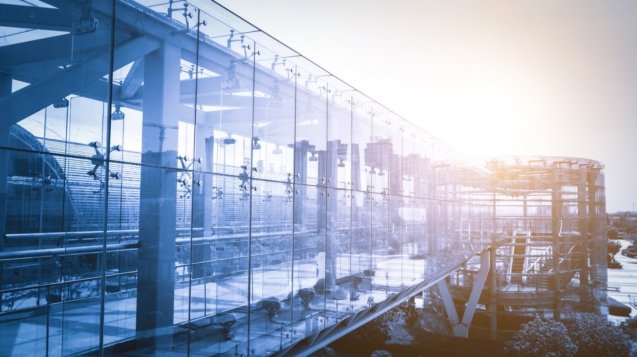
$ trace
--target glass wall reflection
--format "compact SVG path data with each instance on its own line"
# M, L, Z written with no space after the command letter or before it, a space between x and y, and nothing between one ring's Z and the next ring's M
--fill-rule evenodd
M110 0L91 3L63 1L0 2L0 10L31 21L0 23L0 278L0 355L62 355L103 352L111 356L127 351L151 353L267 355L289 347L422 282L434 281L490 243L495 207L485 200L485 172L428 134L215 3Z

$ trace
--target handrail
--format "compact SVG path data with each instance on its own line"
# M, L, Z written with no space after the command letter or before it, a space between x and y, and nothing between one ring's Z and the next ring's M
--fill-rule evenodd
M139 242L133 242L131 243L107 244L106 247L102 245L96 245L76 247L56 248L35 249L31 250L9 251L0 252L0 262L4 261L20 259L27 259L61 255L69 255L91 253L97 254L98 253L102 253L104 249L108 252L113 251L131 250L140 248Z
M544 248L545 249L541 252L541 256L538 256L536 260L526 269L525 268L525 273L527 273L535 267L539 262L547 258L548 255L547 254L549 249L551 249L551 246L548 246Z
M96 231L70 231L48 232L26 233L9 233L5 234L5 239L16 239L39 238L51 238L60 236L75 237L83 237L99 235L103 235L105 231L101 230ZM108 230L107 234L111 235L130 234L136 234L140 231L137 229L130 229L126 230ZM177 232L190 231L203 231L203 228L176 228Z

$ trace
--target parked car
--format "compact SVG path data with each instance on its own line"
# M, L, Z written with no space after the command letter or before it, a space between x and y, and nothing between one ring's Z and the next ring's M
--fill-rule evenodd
M637 247L633 246L630 246L626 248L621 250L621 254L625 256L630 257L632 258L637 257Z

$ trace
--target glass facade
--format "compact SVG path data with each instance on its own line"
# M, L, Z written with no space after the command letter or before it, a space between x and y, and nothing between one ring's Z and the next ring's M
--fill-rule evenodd
M219 5L205 1L32 1L0 1L0 355L43 355L149 353L268 355L294 347L301 341L319 346L320 332L343 327L380 307L412 296L426 284L431 285L490 244L499 228L495 221L495 201L483 198L494 191L493 171L470 162L443 143ZM582 201L604 199L580 194Z

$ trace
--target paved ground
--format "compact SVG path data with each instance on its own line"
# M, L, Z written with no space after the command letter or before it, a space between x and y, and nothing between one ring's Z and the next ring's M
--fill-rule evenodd
M631 304L631 297L637 299L637 258L629 258L618 253L614 258L623 265L623 269L608 269L608 296L612 297L618 301L631 307L631 317L635 317L637 314L637 307L632 305ZM609 316L609 320L617 322L624 321L625 317L619 317ZM622 249L627 247L632 243L625 240L619 240L622 244Z
M411 260L407 255L385 257L374 257L375 275L366 279L358 288L358 299L350 300L352 287L348 284L341 285L341 297L333 298L318 294L312 301L309 309L303 309L298 298L291 301L283 301L281 311L271 319L261 310L253 309L251 313L252 322L248 331L246 302L248 278L247 273L200 285L192 286L190 299L187 286L176 288L174 322L178 324L187 321L189 312L192 319L200 317L205 321L215 315L232 310L239 321L232 328L232 339L224 339L220 324L209 324L202 329L191 328L190 332L182 325L163 332L167 347L153 351L144 349L129 352L129 356L146 355L153 352L165 355L182 355L186 352L196 355L247 355L247 340L250 335L250 355L266 355L303 338L309 334L338 322L342 318L368 306L373 302L381 302L392 292L422 281L425 271L439 271L439 267L425 267L425 260ZM53 304L38 311L15 316L10 320L0 321L0 356L31 356L46 355L47 349L51 356L74 354L100 345L100 303L93 298L81 301ZM285 300L290 291L313 286L317 279L317 265L313 261L295 262L294 282L291 281L291 270L289 266L283 265L259 268L253 271L253 303L272 296L280 300ZM104 344L135 338L136 296L128 292L129 296L118 294L107 295L104 311ZM353 255L340 257L336 265L342 270L338 276L358 273L369 267L368 259Z

